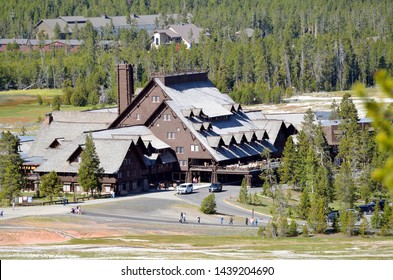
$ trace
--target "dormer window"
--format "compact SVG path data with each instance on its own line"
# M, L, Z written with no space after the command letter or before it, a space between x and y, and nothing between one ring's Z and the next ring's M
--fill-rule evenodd
M199 150L199 145L192 144L191 147L191 151L194 152L198 152Z
M171 121L171 117L170 114L164 114L163 116L163 120L166 121Z
M47 147L53 149L60 148L61 146L61 141L60 143L59 139L64 139L62 138L57 138Z
M152 102L155 103L159 103L160 101L160 97L158 96L152 96Z
M79 145L76 149L70 156L67 160L70 164L73 163L81 163L82 161L81 155L83 151L83 148L80 146Z

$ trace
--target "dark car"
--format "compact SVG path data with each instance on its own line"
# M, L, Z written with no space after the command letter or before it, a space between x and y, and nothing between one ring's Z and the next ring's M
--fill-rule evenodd
M375 203L374 201L373 203L365 204L366 205L361 205L357 206L358 210L359 210L360 214L370 214L374 211Z
M221 192L222 190L222 183L212 183L209 188L209 192Z
M333 221L338 219L340 215L339 211L335 210L333 211L332 211L327 214L327 218L328 222L333 222Z

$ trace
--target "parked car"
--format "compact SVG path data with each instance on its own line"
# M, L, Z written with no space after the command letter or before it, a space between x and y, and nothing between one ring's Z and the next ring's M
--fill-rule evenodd
M219 182L215 183L212 183L209 188L209 192L221 192L222 190L222 183L218 183Z
M191 183L184 183L177 186L177 193L179 194L183 194L192 193L193 191L193 184Z
M333 221L338 219L340 216L340 215L339 211L335 210L332 211L327 214L327 218L328 222L333 222Z
M375 203L371 203L369 204L361 205L357 206L358 209L360 214L371 214L374 210Z

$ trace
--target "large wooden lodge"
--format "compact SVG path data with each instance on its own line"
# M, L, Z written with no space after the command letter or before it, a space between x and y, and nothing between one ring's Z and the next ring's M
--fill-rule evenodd
M34 159L36 166L34 171L38 177L32 177L37 187L39 177L53 170L60 174L66 192L81 191L78 181L78 170L87 132L91 133L105 174L102 183L104 192L114 191L119 195L135 192L146 191L149 187L158 183L191 182L195 177L204 182L217 181L227 182L246 178L248 186L252 184L252 178L256 178L264 163L261 155L264 150L268 150L274 157L279 157L287 138L297 131L281 120L269 120L260 112L246 112L227 95L220 92L208 78L208 72L186 73L153 77L138 95L134 94L133 69L129 64L117 65L118 79L118 105L117 112L105 110L78 112L66 112L56 111L47 115L29 152L28 165L29 159Z

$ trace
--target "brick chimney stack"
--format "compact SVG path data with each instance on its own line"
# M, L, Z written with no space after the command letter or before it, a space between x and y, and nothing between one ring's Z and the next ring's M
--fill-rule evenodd
M132 100L134 96L134 88L133 73L133 69L132 65L128 64L120 64L117 66L118 82L118 113L119 115L130 105Z

